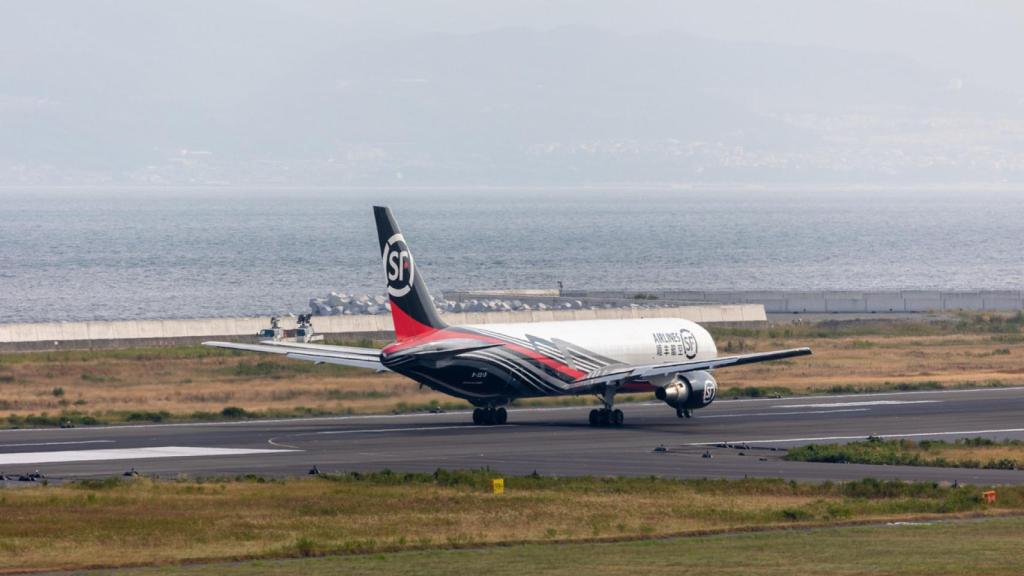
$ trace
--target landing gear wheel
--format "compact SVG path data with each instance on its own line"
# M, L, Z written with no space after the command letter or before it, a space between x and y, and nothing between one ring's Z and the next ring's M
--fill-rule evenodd
M611 424L615 426L622 426L624 421L624 415L622 411L618 409L616 409L610 412L611 419Z
M624 419L622 411L617 409L613 410L604 408L591 410L589 417L589 422L591 426L599 427L614 426L622 426Z
M506 408L502 407L497 409L491 408L475 408L473 411L473 423L476 425L499 425L507 423L508 414Z
M686 408L677 408L676 412L678 418L691 418L692 416L691 411Z

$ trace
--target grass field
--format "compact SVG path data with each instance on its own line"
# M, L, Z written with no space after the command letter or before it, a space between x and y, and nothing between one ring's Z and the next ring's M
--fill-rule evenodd
M65 419L77 424L334 414L406 412L436 408L467 408L468 404L418 386L403 377L338 366L312 364L275 357L191 346L180 347L0 354L0 426L55 425ZM825 392L837 393L1024 384L1024 316L967 316L945 321L858 321L776 325L760 329L713 329L722 355L807 345L814 349L814 356L721 370L719 377L722 397ZM520 405L592 403L591 397L520 401ZM648 395L622 396L620 401L649 399Z
M1024 467L1024 442L1017 440L994 441L986 438L961 439L951 442L936 440L915 441L903 439L889 440L873 438L865 441L842 444L813 444L791 448L784 459L796 461L924 466L932 466L1015 470Z
M973 575L1014 576L1024 573L1024 562L1019 551L1024 537L1024 518L998 518L926 525L869 526L779 531L595 544L535 544L462 550L436 550L351 556L335 556L286 560L270 560L126 570L113 573L125 576L182 575L281 575L302 574L309 576L344 574L352 576L482 574L501 576L543 575L556 576L644 574L657 575L699 574L703 576L769 576L812 575L849 576L891 574L922 575Z
M489 493L490 472L439 472L435 474L394 474L350 475L269 481L254 479L158 482L145 479L100 481L0 490L0 571L53 570L242 559L389 553L412 550L438 550L496 545L614 541L775 528L803 528L841 523L922 518L957 518L966 515L1002 515L1024 511L1024 487L1001 487L997 504L984 503L980 488L867 480L842 484L804 484L779 480L699 480L509 477L503 496ZM551 556L550 549L536 548L537 554Z

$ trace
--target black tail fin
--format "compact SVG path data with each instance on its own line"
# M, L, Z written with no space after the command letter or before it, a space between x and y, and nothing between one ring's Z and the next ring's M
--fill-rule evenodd
M374 206L374 213L384 268L387 281L387 290L390 300L393 322L397 340L402 340L417 336L446 326L440 317L427 290L421 274L416 267L412 254L395 221L389 208Z

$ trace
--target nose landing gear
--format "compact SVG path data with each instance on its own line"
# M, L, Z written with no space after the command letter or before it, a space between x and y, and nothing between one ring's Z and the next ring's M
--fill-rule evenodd
M473 423L476 425L499 425L507 423L508 414L506 408L502 407L496 408L488 407L486 408L475 408L473 411Z

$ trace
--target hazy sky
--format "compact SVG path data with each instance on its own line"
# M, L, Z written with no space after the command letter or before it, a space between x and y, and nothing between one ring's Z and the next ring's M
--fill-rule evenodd
M514 2L467 0L346 0L328 1L290 0L146 1L124 0L40 0L5 2L0 27L0 58L14 58L32 48L32 44L63 32L72 38L81 33L132 37L132 29L140 31L158 21L180 28L180 34L219 35L226 41L246 39L254 31L272 32L297 42L316 41L321 34L389 36L412 33L473 33L497 28L522 27L544 30L565 26L592 26L628 34L675 31L728 40L826 46L860 51L891 52L911 56L930 66L950 68L966 76L976 75L1019 83L1016 58L1024 52L1024 3L1012 0L783 0L762 1L720 0L712 2L669 0L518 0Z
M546 29L564 26L593 26L623 33L640 34L668 30L727 40L826 46L867 52L890 52L911 56L930 66L949 69L968 77L976 75L990 80L1012 82L1020 86L1024 79L1013 71L1024 48L1024 3L1012 0L718 0L714 2L669 0L519 0L515 2L447 0L415 2L361 1L289 3L296 12L334 14L327 20L352 30L387 34L395 31L468 33L511 26Z
M684 181L691 179L885 179L991 181L1024 180L1024 75L1018 72L1024 48L1024 2L928 0L886 1L797 0L688 2L664 0L366 1L230 0L43 0L4 2L0 20L0 184L61 181L216 182L311 180L321 183L471 182ZM189 149L209 154L183 157Z

